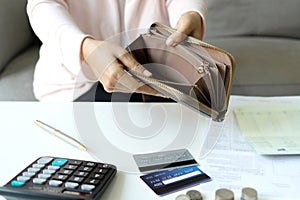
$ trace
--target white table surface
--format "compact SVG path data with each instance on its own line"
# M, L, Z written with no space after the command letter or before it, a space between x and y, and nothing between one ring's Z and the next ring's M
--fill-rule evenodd
M173 103L169 104L133 104L87 103L51 103L29 102L0 102L0 158L1 162L0 179L0 185L3 185L30 163L38 157L43 156L50 156L108 162L116 164L119 170L116 176L101 199L125 200L132 199L141 199L145 200L149 199L173 199L191 189L196 189L201 191L205 199L214 199L214 192L216 188L214 187L214 176L218 176L218 174L209 174L213 179L210 183L206 183L199 185L161 197L157 196L139 177L141 175L134 168L134 163L130 159L127 164L122 161L115 161L119 158L115 153L119 151L124 152L129 155L136 153L167 149L171 147L179 148L184 147L188 148L200 163L200 168L206 172L205 159L198 160L199 151L201 151L204 134L207 129L207 124L209 120L186 108L178 104ZM99 133L104 135L111 145L107 150L104 144L103 151L106 154L100 154L96 157L87 152L79 150L42 130L33 123L37 119L41 120L59 129L73 137L85 141L81 134L86 134L92 136ZM176 136L184 134L187 134L187 138L193 138L183 142L183 147ZM276 191L274 191L275 196L264 195L259 197L266 200L281 199L283 196L276 198ZM240 195L239 190L235 190L236 200ZM288 195L293 198L293 193ZM256 185L250 182L249 185ZM236 97L232 97L233 102ZM139 136L139 131L143 131ZM154 133L150 131L155 129ZM132 129L133 133L129 133Z

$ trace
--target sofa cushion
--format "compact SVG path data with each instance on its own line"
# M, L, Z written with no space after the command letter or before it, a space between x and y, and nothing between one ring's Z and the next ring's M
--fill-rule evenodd
M0 0L0 36L1 34L0 41L0 72L11 59L18 53L23 49L28 46L32 43L34 37L29 24L26 13L26 0Z
M35 101L36 99L33 93L33 75L36 62L37 62L39 49L39 45L35 45L30 48L11 61L0 76L0 100L13 101Z
M274 36L300 38L300 25L299 21L300 17L300 0L208 0L207 3L208 7L207 26L206 36L209 37L229 36L236 35L255 35Z
M300 40L293 39L289 39L249 37L227 37L223 38L215 38L208 41L210 43L227 50L235 57L236 63L236 67L233 81L232 94L245 95L271 96L284 95L300 95Z

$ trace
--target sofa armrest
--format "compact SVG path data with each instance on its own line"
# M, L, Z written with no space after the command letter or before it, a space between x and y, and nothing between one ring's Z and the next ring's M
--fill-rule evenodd
M26 6L27 0L0 0L0 36L1 34L0 41L0 73L2 72L7 64L24 49L33 43L35 37L30 26L26 13Z

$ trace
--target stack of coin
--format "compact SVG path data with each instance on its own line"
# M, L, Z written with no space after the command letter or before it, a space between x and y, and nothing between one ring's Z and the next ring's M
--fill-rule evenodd
M234 200L234 193L230 190L223 188L219 189L215 192L215 200Z
M192 200L202 200L202 196L200 192L196 190L190 190L186 193L190 198Z
M255 189L248 187L242 189L242 193L241 200L257 200L257 191Z
M182 194L178 196L177 196L175 200L202 200L202 196L200 192L196 190L188 190L186 194Z
M184 194L179 194L181 195L177 196L175 200L191 200L189 196Z

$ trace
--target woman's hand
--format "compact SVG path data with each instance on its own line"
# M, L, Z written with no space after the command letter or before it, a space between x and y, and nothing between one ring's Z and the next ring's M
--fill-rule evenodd
M175 26L176 32L174 33L167 39L166 44L170 46L175 46L184 40L187 35L192 36L196 38L201 40L203 37L203 25L202 18L198 13L194 11L190 11L183 14L178 21L176 27Z
M83 59L87 62L93 73L96 77L102 84L104 88L107 92L118 92L131 93L135 92L158 96L162 95L150 87L138 81L127 73L124 69L125 68L141 73L148 77L152 75L150 72L145 69L142 65L137 62L133 56L121 47L115 44L108 42L95 40L91 38L86 38L82 45L82 53Z

